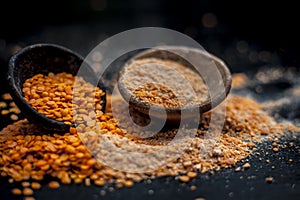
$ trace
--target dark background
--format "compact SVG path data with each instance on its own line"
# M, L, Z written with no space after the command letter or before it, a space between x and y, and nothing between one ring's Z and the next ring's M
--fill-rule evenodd
M237 40L245 40L249 43L278 54L285 64L296 65L299 52L299 34L297 21L300 17L295 1L271 1L253 0L249 1L199 0L186 0L182 1L166 0L148 0L144 1L138 0L46 0L31 0L23 1L12 0L0 2L0 45L1 59L6 61L9 56L4 52L12 42L22 45L38 42L52 42L59 43L85 54L92 48L91 42L100 41L114 34L133 28L147 26L158 26L173 29L189 35L200 43L208 50L222 57L223 49ZM207 13L213 13L217 19L217 25L212 28L205 27L202 22L202 18ZM99 38L96 34L104 36Z
M186 34L198 41L207 50L224 59L233 73L242 72L255 74L261 68L267 69L272 67L289 68L294 67L299 68L300 59L298 22L300 15L296 1L276 1L248 0L244 1L216 0L186 0L182 1L166 0L81 0L33 0L21 1L12 0L0 2L0 92L7 92L5 77L9 57L16 51L26 45L43 42L60 44L80 53L84 56L98 44L106 38L123 31L133 28L148 26L153 26L173 29ZM186 185L181 184L172 177L156 179L150 184L140 183L131 188L108 192L105 199L194 199L198 197L209 199L299 199L300 192L299 188L300 180L299 166L300 162L300 141L291 139L295 144L292 148L285 148L279 153L261 157L272 160L268 163L259 160L260 157L255 154L248 159L252 167L245 172L237 173L232 169L225 169L213 175L209 174L199 174L196 180ZM93 186L88 188L77 185L62 186L59 190L50 190L45 187L35 194L36 199L104 199L99 193L100 189ZM299 83L287 77L283 80L265 85L256 82L252 87L245 90L243 94L249 94L263 101L278 98L290 93L284 93L284 89L288 89ZM300 101L295 97L290 106L275 111L288 120L295 119L299 121L300 117ZM15 186L0 178L0 199L22 199L11 195L10 190ZM202 21L209 12L217 19L212 27ZM272 149L271 143L267 143L259 150L262 156ZM264 93L255 94L255 89L258 84L264 88ZM264 182L267 176L274 176L275 182L271 184ZM189 185L197 185L197 190L192 193L189 189ZM0 123L3 128L9 122L1 119ZM155 190L154 195L149 195L148 190ZM298 73L292 77L297 80ZM290 164L289 159L295 161ZM271 165L277 166L274 170Z

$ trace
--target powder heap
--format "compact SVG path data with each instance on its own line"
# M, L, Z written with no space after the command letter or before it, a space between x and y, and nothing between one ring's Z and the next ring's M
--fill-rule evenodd
M166 107L178 107L189 106L201 103L208 99L208 89L202 78L197 71L182 64L171 60L166 60L155 58L145 58L141 59L138 59L126 65L123 69L122 75L119 80L119 84L124 88L132 95L131 98L136 98L143 102L153 105L160 105Z

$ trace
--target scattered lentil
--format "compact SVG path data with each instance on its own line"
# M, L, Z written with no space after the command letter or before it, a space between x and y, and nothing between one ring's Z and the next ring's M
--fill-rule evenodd
M191 187L190 185L190 190L193 191L194 191L198 188L194 185L192 185Z
M188 176L179 176L179 179L180 181L185 183L190 181L190 177Z
M267 183L271 183L275 181L274 180L273 177L266 177L265 180Z
M37 182L32 182L31 184L31 188L35 190L37 190L41 188L41 184Z
M249 142L248 141L247 146L251 148L255 147L255 144L253 142Z
M5 102L1 101L0 102L0 108L6 108L7 106L7 104Z
M235 164L248 156L253 149L250 148L249 142L244 142L250 140L254 144L263 140L281 136L284 132L297 130L295 126L276 123L275 120L262 111L263 107L252 99L238 96L230 96L226 101L226 119L223 133L214 138L215 145L209 149L211 154L203 157L199 157L199 153L202 145L210 144L210 140L204 137L207 132L200 128L197 135L194 139L191 145L179 159L168 164L168 168L164 168L156 170L150 173L138 174L117 171L101 164L95 161L78 136L78 132L83 132L91 131L91 127L89 127L83 123L78 125L77 129L71 128L69 132L61 135L44 133L39 130L25 119L21 120L9 125L0 132L0 166L1 176L10 176L14 181L41 180L47 175L57 178L63 183L68 184L73 183L79 183L88 180L98 186L102 186L107 182L113 180L120 185L130 187L131 183L140 181L151 177L170 176L178 176L178 174L182 174L178 179L188 179L189 180L199 172L204 172L225 167L235 166ZM150 145L164 144L170 140L166 138L137 139L125 133L118 127L118 123L113 117L109 105L106 113L96 113L102 128L101 134L105 134L118 141L128 139L136 143ZM206 113L201 124L204 128L210 113ZM53 188L59 187L59 182L54 183L55 187L51 186L52 182L50 182L48 187ZM212 153L219 149L221 153ZM149 190L149 195L155 192ZM35 189L32 182L31 188ZM77 170L73 170L69 166Z
M21 185L24 187L29 187L31 184L29 182L25 181L26 182L22 182Z
M197 197L197 198L194 199L196 200L206 200L206 199L201 197Z
M252 166L248 163L245 163L242 167L244 169L248 169Z
M22 195L22 191L20 189L16 188L13 188L15 189L11 189L13 190L11 191L13 195Z
M33 194L33 190L30 188L24 188L23 191L23 195L25 196L29 196Z
M238 89L242 88L246 86L248 81L246 80L248 79L245 73L237 73L233 75L232 80L232 88L234 89Z
M237 172L241 171L241 167L237 167L236 169L235 167L235 172Z
M74 183L81 183L84 178L90 177L93 181L95 185L104 186L105 182L111 179L112 175L116 172L111 169L98 164L95 161L91 160L92 156L87 151L76 134L76 129L72 129L64 135L41 135L40 131L36 130L33 124L31 124L26 120L21 120L9 126L3 130L0 139L1 141L0 146L2 157L0 161L1 166L6 166L2 169L16 180L26 180L30 177L36 180L41 180L47 174L51 175L58 178L63 182L68 184L74 181ZM232 132L228 134L222 134L217 144L225 153L220 157L215 157L199 158L199 151L196 147L200 144L205 144L206 140L202 138L203 134L199 130L199 137L194 138L192 145L193 148L183 155L183 161L169 165L175 167L170 171L155 172L152 174L158 176L175 175L179 173L186 173L188 177L197 173L191 173L191 167L194 166L197 171L205 172L218 167L218 166L227 167L231 165L234 166L237 161L249 155L250 151L248 148L247 143L243 143L240 139L252 137L255 141L257 137L250 134L247 136L239 136ZM227 125L236 120L235 116L243 116L250 111L251 114L251 109L255 110L252 115L257 112L258 107L253 106L255 102L246 98L238 97L232 97L226 106L228 110L227 115L231 117L226 123ZM109 114L105 114L100 117L108 121L102 121L104 128L107 127L108 134L110 130L112 134L115 128L116 130L117 124ZM8 170L11 162L15 162L10 158L20 159L20 163L24 164L25 171L19 171L15 172ZM125 176L136 182L149 176L144 175L130 175L130 173ZM80 170L75 173L64 166L63 161L75 167L79 167ZM27 147L25 142L21 144L22 140L35 141L37 146L31 147ZM77 152L70 150L65 143L65 141L77 147ZM15 150L11 151L10 146L14 144L20 146L20 151ZM270 120L267 115L261 118L261 112L254 117L259 119ZM232 107L232 105L238 106L237 101L250 107L239 107L241 108ZM246 135L249 130L247 126L236 123L238 126L245 127L243 131ZM119 131L110 136L125 137ZM32 155L39 155L41 154L46 156L42 160ZM116 178L126 186L126 180L120 178ZM73 156L81 157L80 162L76 159L72 159ZM51 163L47 163L49 158L55 159ZM91 168L82 163L90 163ZM233 161L228 162L228 158L234 158ZM25 156L26 159L21 161L21 156ZM32 166L38 167L34 171ZM46 148L41 148L43 143ZM67 170L61 173L61 169ZM235 153L238 147L238 154ZM239 114L235 115L232 112ZM227 129L229 132L231 129Z
M12 98L9 93L6 93L2 95L2 99L6 100L9 101L7 100L12 100Z
M9 110L2 110L1 113L1 115L5 115L9 114Z
M191 178L191 179L196 177L197 175L197 173L195 172L189 171L187 174L188 177Z
M124 186L128 187L132 187L134 183L133 182L133 181L128 180L124 182Z
M123 187L123 184L119 182L115 184L115 188L119 189Z
M12 114L10 117L10 119L14 121L18 120L18 116L16 114Z
M54 189L61 187L60 186L59 182L55 181L51 181L50 183L49 181L49 185L48 183L49 188Z
M35 198L31 196L28 196L23 199L25 200L35 200Z
M95 180L94 182L96 186L103 186L105 183L106 182L102 179L97 179L99 180Z
M275 166L270 167L273 169L275 169Z
M85 178L85 186L90 186L91 184L90 178Z

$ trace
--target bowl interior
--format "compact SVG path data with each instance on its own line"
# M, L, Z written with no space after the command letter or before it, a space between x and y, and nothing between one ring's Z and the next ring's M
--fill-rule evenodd
M161 106L151 106L151 115L158 118L166 112L168 120L177 120L181 118L181 112L184 111L186 118L193 117L197 113L203 113L208 111L222 102L228 94L231 88L231 75L229 70L224 62L218 58L202 50L192 48L168 46L166 47L158 48L146 50L136 55L129 60L127 64L139 59L150 58L158 58L164 60L170 60L178 62L198 73L204 80L204 81L208 86L209 92L209 96L207 100L200 104L178 108L165 108ZM132 96L131 92L119 80L119 89L121 94L127 102L134 107L137 111L145 114L149 114L150 105L143 102ZM120 73L120 78L122 78L123 68ZM197 69L192 65L197 64Z

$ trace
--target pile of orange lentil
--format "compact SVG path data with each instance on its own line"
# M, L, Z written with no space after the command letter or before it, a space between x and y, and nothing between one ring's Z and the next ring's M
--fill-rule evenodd
M83 78L79 77L75 80L75 77L71 74L63 72L63 73L54 74L50 72L48 75L38 74L26 80L24 84L22 90L24 95L24 99L35 109L40 113L46 116L46 117L54 119L58 121L62 121L66 124L74 124L74 110L80 110L73 107L77 105L77 103L74 104L73 101L76 102L80 101L81 106L86 106L91 109L101 111L101 97L105 93L98 87L93 87L90 83L86 82ZM73 95L77 97L74 98L79 98L79 94L75 94L73 88L74 84L79 88L76 93L80 92L81 100L73 99Z
M217 134L214 138L207 139L206 135L209 134L206 129L199 128L191 144L178 159L171 161L161 168L143 173L136 173L116 170L100 162L90 152L85 145L93 137L88 134L82 137L86 132L95 132L94 136L101 135L108 135L116 144L119 140L127 141L129 146L134 143L138 148L141 143L145 146L164 145L164 140L168 140L167 134L162 133L160 137L155 137L143 139L137 138L130 134L130 129L123 130L119 126L118 122L113 116L110 103L107 104L105 113L99 112L95 115L101 128L100 132L95 128L96 124L79 123L77 128L70 128L69 132L62 134L46 132L24 119L14 122L3 129L0 133L0 175L8 178L9 183L21 182L22 188L16 188L12 190L12 194L25 196L27 200L34 199L34 190L39 190L41 186L40 181L49 176L54 179L47 184L51 188L56 189L62 184L83 184L87 186L93 184L100 187L112 181L116 188L131 187L137 182L155 177L176 176L180 182L188 182L196 177L198 172L218 171L224 168L233 167L252 153L253 149L263 140L277 138L289 132L300 131L297 127L291 124L278 123L263 110L263 106L251 98L232 95L226 99L226 114L225 123L221 134ZM202 147L211 145L211 140L215 141L205 156L199 156ZM206 119L210 113L206 113L201 123L203 128L208 126ZM248 163L244 163L243 170L252 166ZM107 95L108 102L115 97ZM170 130L169 134L176 133L176 130ZM6 94L2 97L8 98L10 94ZM122 115L122 106L118 109Z

